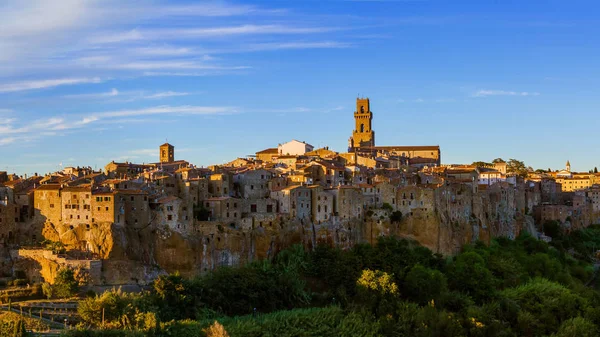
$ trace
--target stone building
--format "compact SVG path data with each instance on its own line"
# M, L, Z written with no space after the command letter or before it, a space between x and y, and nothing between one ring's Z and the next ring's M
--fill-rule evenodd
M209 221L218 221L226 223L234 223L240 220L242 216L242 208L243 210L242 200L233 198L227 196L225 197L215 197L209 198L204 201L204 206L209 212Z
M305 142L296 140L292 140L292 141L278 145L278 156L299 156L303 155L308 152L315 150L313 146Z
M61 187L57 184L49 184L47 185L42 185L35 189L34 194L35 215L40 217L42 221L53 224L59 224L62 219L62 208Z
M373 114L370 108L370 102L368 98L357 98L356 103L356 111L354 112L355 128L349 140L348 152L373 159L394 157L399 158L396 160L408 164L414 164L420 167L425 165L438 166L441 164L441 152L439 146L376 146L375 141L375 133L372 128Z
M209 187L208 192L214 197L226 197L230 196L233 192L233 174L229 172L220 173L214 174L209 177Z
M91 223L92 216L91 203L91 199L92 191L90 186L85 187L65 187L61 189L62 203L62 213L61 217L65 225L77 226L83 224L87 224Z
M159 158L161 163L168 163L173 162L175 161L174 156L174 146L168 143L165 143L159 147Z
M334 195L329 192L324 190L322 186L315 185L310 187L311 191L312 203L312 219L313 223L319 224L325 222L331 222L334 214Z
M233 176L234 186L238 187L240 197L247 199L259 199L268 197L270 193L268 182L273 178L273 174L269 171L265 169L257 169L255 170L248 170L238 173Z
M256 157L256 159L265 163L272 163L279 154L279 152L278 148L269 148L255 153Z
M327 190L335 196L335 215L341 220L347 220L361 218L365 214L364 209L364 202L362 193L359 187L344 185L329 190Z

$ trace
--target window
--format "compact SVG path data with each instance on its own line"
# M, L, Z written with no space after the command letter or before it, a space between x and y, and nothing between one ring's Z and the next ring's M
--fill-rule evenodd
M85 196L86 199L89 199L90 197L89 193L88 195L87 193Z
M170 222L172 219L172 215L168 215L167 218Z
M321 212L321 205L318 205L318 212Z
M105 210L108 211L109 209L109 207L105 207Z
M267 213L272 213L273 211L273 205L267 205Z
M54 208L54 204L50 204L49 208L50 206L50 208Z
M101 207L97 207L97 211L101 211Z
M130 198L130 201L134 201L134 197L132 195Z
M326 204L324 207L324 210L327 214L328 210L328 206ZM327 216L324 217L327 218Z
M255 204L251 204L251 212L257 212L257 205Z
M364 131L364 124L361 124L360 127L360 132L363 133Z

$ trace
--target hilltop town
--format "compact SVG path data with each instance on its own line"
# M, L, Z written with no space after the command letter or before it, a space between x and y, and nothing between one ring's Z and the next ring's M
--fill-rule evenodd
M563 170L531 170L515 160L498 160L460 165L442 165L440 146L379 146L375 144L374 118L369 99L356 100L355 125L346 152L337 152L327 147L316 149L305 141L293 140L256 152L255 156L234 159L229 163L202 168L176 157L176 146L166 143L157 148L158 162L149 164L111 161L100 172L87 167L70 167L46 175L20 176L0 171L0 272L7 278L21 272L32 282L52 282L59 268L66 266L86 275L89 285L146 284L162 274L178 271L185 275L204 273L224 265L239 265L250 261L272 257L280 250L299 242L310 249L320 243L346 248L361 242L372 242L382 235L413 239L436 253L454 254L465 244L479 240L487 243L499 236L514 238L524 230L546 240L552 239L542 234L542 226L549 222L558 223L567 231L600 222L600 174L572 172L569 162Z

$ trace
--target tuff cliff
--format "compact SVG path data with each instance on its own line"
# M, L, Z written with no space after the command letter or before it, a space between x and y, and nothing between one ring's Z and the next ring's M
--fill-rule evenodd
M216 221L195 221L192 227L181 230L157 223L142 227L105 223L74 227L62 224L40 223L41 219L34 219L30 226L31 230L38 230L46 240L63 243L68 252L63 259L47 254L14 254L3 263L13 269L25 269L34 280L36 272L47 281L52 282L57 269L64 265L95 269L82 261L101 261L100 271L92 270L91 284L146 284L162 273L179 272L187 276L200 274L221 266L237 265L260 259L267 259L273 256L280 250L294 244L302 244L309 248L322 243L349 249L355 243L375 243L378 237L391 235L413 239L435 252L443 254L455 254L464 244L478 240L488 243L492 238L500 236L515 238L524 228L530 232L535 230L533 220L528 212L539 200L539 194L523 185L497 184L490 186L474 186L467 184L447 184L442 186L414 186L406 197L407 202L400 222L390 222L390 210L373 208L363 219L342 220L337 217L321 224L279 217L274 221L250 221L248 226L243 227ZM95 253L91 256L82 253L93 249Z

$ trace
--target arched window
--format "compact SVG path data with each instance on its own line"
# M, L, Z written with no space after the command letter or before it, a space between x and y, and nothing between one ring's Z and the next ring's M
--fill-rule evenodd
M364 113L364 106L361 106L360 111L362 113Z
M361 124L360 129L361 134L363 131L364 133L364 124Z

